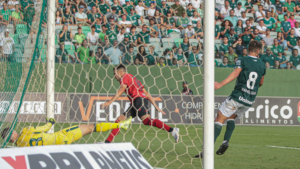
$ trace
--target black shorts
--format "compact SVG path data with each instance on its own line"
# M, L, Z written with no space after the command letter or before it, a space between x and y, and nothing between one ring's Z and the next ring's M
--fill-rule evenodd
M123 114L123 115L127 117L132 116L132 118L136 117L138 115L139 119L140 118L145 115L148 114L148 99L139 97L135 99L130 106Z

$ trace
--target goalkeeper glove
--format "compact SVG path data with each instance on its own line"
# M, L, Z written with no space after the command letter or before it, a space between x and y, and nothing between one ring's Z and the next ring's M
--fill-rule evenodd
M53 118L49 118L51 119L46 118L46 123L48 123L48 122L52 124L53 126L56 122L57 121Z

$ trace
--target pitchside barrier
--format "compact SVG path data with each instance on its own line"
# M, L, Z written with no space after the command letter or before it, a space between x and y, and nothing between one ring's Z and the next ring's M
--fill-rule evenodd
M55 94L55 118L58 123L97 122L114 122L118 116L122 113L129 107L130 103L126 96L123 96L114 102L106 109L101 109L100 105L111 98L114 95L80 94ZM257 97L254 104L244 116L235 120L237 125L249 125L288 126L292 125L295 126L300 125L300 98L290 97ZM166 123L173 124L194 124L196 125L203 124L203 100L200 96L164 95L160 96L153 95L154 98L158 106L168 114L164 115L155 111L154 106L149 104L149 112L152 118L157 118ZM30 97L25 96L18 119L18 122L36 122L43 121L46 116L46 101L36 101L31 92ZM215 115L217 114L218 110L222 103L227 98L224 96L215 96ZM9 110L8 115L13 115L17 110L19 102L14 101ZM44 98L40 100L46 100L46 95L44 94L36 93L36 98ZM133 123L140 123L140 119L138 118L133 119ZM5 102L1 102L0 104L5 104Z
M116 169L128 169L132 168L141 169L152 169L151 165L147 161L131 143L114 143L110 144L96 144L64 145L46 146L26 147L20 148L2 149L0 152L0 168L5 169L74 169L82 169L80 168L91 169L96 168L103 169L107 169L111 168Z

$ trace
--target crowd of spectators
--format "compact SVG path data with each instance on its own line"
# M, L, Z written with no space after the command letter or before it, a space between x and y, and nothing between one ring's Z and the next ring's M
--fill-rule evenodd
M55 20L56 28L56 63L101 64L149 65L168 66L203 66L203 31L202 27L203 21L203 0L94 0L56 0L56 16ZM263 45L259 58L266 64L267 68L276 69L299 69L300 61L300 30L299 26L300 16L300 3L296 0L215 0L215 67L234 67L236 57L243 57L248 55L247 47L250 41L255 40L261 41ZM30 0L0 0L0 18L3 29L9 24L15 25L32 22L33 14Z

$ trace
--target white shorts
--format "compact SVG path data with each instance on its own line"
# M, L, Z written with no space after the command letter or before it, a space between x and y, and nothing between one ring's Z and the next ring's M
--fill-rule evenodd
M227 117L231 117L234 114L238 116L239 117L241 117L250 107L244 105L240 103L235 101L229 97L222 103L222 104L220 108L219 109L219 110L223 115Z

